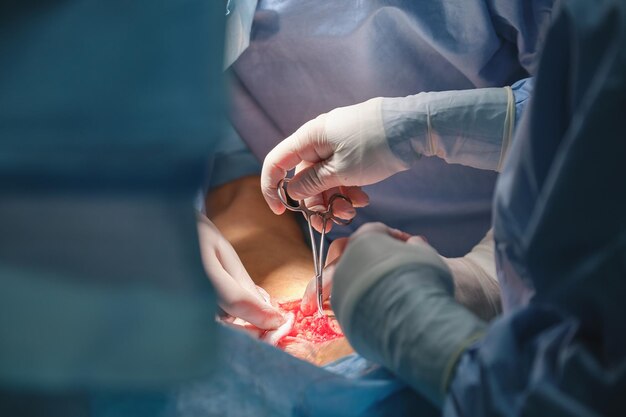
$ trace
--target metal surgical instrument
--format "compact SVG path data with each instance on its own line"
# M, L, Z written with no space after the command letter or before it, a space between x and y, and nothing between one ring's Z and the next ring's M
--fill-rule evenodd
M296 212L302 212L308 224L311 243L316 281L316 293L318 313L323 316L323 294L322 290L323 280L323 269L324 247L326 227L329 220L340 225L347 225L351 223L352 219L348 220L339 218L333 214L333 203L339 199L352 204L352 202L347 196L338 193L334 194L329 198L326 210L322 211L314 211L309 209L305 204L303 200L299 201L294 200L288 195L287 186L291 178L282 178L277 185L277 190L279 198L282 203L288 210ZM322 222L321 236L319 241L319 245L316 245L313 227L310 220L314 216L318 216Z

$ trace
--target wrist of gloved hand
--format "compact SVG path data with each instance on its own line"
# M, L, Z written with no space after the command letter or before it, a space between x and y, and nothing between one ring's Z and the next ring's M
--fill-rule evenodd
M336 160L339 165L335 171L350 173L350 178L346 178L346 184L351 186L350 181L355 181L355 185L365 185L374 183L407 169L411 166L396 155L390 147L385 132L382 116L382 104L385 99L377 97L355 105L337 108L324 115L324 125L326 134L329 141L337 149L336 154L342 156ZM346 152L339 151L340 148Z
M489 321L496 317L502 310L501 306L498 280L496 275L494 250L493 231L489 230L483 239L465 256L457 258L442 258L452 272L455 289L455 299L483 320Z
M381 104L381 115L386 137L390 148L397 157L409 165L413 163L421 156L437 156L451 163L456 163L482 169L499 171L510 142L515 121L515 101L510 87L502 88L487 88L456 91L430 92L399 98L383 98Z
M350 319L358 303L366 292L379 281L398 269L412 266L427 267L436 271L440 281L439 286L441 290L451 295L453 294L453 282L448 268L436 251L426 244L408 244L383 233L369 232L359 234L351 238L334 273L332 294L333 302L333 309L344 330L349 330Z
M285 320L280 311L270 303L268 294L254 283L234 249L217 228L206 216L197 213L198 235L202 259L208 276L219 296L218 304L226 313L249 322L262 329L275 329L283 324Z
M439 255L426 244L407 244L382 234L366 233L350 242L335 272L332 297L334 311L345 333L355 350L367 358L382 364L436 404L442 402L457 361L463 351L483 334L486 324L454 300L452 278L449 270Z

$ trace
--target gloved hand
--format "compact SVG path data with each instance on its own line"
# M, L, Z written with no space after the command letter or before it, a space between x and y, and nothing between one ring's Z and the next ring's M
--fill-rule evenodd
M338 108L326 114L321 115L305 124L289 137L277 145L265 158L261 176L261 185L263 194L269 206L275 214L281 214L285 210L277 195L277 184L285 176L287 171L296 168L296 174L289 184L288 192L291 197L297 200L307 199L307 206L314 209L318 206L323 206L324 200L323 192L341 186L360 186L380 181L400 171L408 169L409 165L397 158L389 147L381 119L381 108L382 98L376 98L351 106ZM367 204L367 196L358 188L353 187L347 192L343 190L356 206Z
M323 192L341 186L351 186L351 197L356 205L367 202L367 196L358 187L378 182L396 173L407 169L421 156L438 156L451 163L458 163L482 169L499 170L509 141L514 123L515 105L511 88L505 87L443 92L423 93L402 98L375 98L359 104L335 109L308 122L274 148L266 157L262 168L261 185L264 197L274 213L281 214L285 210L277 196L277 184L285 176L287 171L296 168L296 174L287 188L291 197L298 200L305 199L307 206L323 205Z
M349 238L338 238L330 244L326 258L323 279L323 300L326 301L329 297L332 289L333 277L336 266L348 243ZM360 227L351 237L370 231L377 231L385 233L398 240L405 241L424 240L421 237L408 234L397 229L391 228L381 223L369 223ZM317 310L316 278L312 277L307 286L301 302L301 310L305 316L314 314Z
M502 309L501 305L499 285L496 273L493 231L489 230L483 239L465 256L456 258L442 258L451 271L453 276L455 287L455 299L470 310L480 318L487 321L491 320L501 313Z
M219 296L219 305L224 311L234 317L240 318L262 329L276 329L284 323L284 319L281 313L269 303L269 295L262 289L254 284L231 244L225 239L217 228L205 215L197 214L198 230L202 259L207 273Z
M460 355L486 332L486 324L454 300L454 285L450 271L435 250L419 239L409 239L405 242L391 237L388 232L368 226L369 230L358 232L350 238L343 254L335 270L332 294L332 306L340 325L353 348L367 359L380 363L436 404L441 405Z
M462 257L454 258L441 257L452 273L454 283L456 300L482 319L488 321L496 317L501 311L499 287L496 275L493 242L493 233L491 229L482 240L469 253ZM323 291L323 297L324 301L328 299L332 289L333 278L336 266L348 243L348 238L339 238L330 244L324 270ZM377 230L401 241L412 243L425 239L418 236L412 236L399 230L388 227L379 223L370 223L360 228L352 237L368 231ZM302 299L301 310L306 315L312 315L316 310L316 281L314 276L308 283Z

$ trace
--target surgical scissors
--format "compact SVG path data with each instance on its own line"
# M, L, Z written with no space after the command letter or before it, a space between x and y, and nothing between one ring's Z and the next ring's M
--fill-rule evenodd
M277 190L279 198L282 203L288 210L296 212L302 212L307 221L310 236L313 258L316 283L316 294L318 314L324 316L323 307L323 294L322 290L323 282L323 269L324 247L326 227L329 220L340 225L347 225L351 223L352 219L347 220L335 216L333 212L333 205L336 200L340 199L352 204L352 202L347 196L338 193L334 194L329 198L326 210L322 211L314 211L309 209L305 204L303 200L299 201L294 200L288 195L287 186L291 178L282 178L277 185ZM322 222L322 229L320 235L319 247L315 242L315 238L311 221L312 216L319 216Z

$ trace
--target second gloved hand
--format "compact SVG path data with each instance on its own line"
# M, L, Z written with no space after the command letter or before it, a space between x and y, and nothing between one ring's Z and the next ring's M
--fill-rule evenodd
M454 300L454 283L450 271L436 251L422 240L412 238L404 242L394 238L386 231L365 225L351 237L335 270L332 305L338 321L353 348L365 358L380 363L439 407L446 394L458 360L466 348L482 337L486 328L486 324Z
M208 275L218 294L220 307L230 315L244 320L261 329L274 329L279 327L285 320L281 313L269 303L269 295L254 284L231 244L225 239L217 228L205 215L197 214L198 230L201 252L204 265Z
M495 272L495 264L493 244L493 232L490 230L479 244L463 257L451 258L440 257L451 270L455 288L455 296L456 300L482 319L488 321L497 316L501 311L498 281ZM324 270L323 293L323 300L327 300L332 290L333 278L336 266L348 243L348 238L339 238L330 244ZM413 236L380 223L367 223L351 236L355 237L360 234L375 231L388 235L400 241L412 243L425 241L421 236ZM308 283L302 299L301 310L306 315L312 315L316 310L316 281L314 276Z
M347 245L349 238L340 238L333 241L329 246L324 269L323 282L323 300L326 301L329 297L332 289L333 277L336 266L340 259ZM381 223L367 223L359 228L351 237L370 231L377 231L388 235L403 242L412 241L424 241L420 236L412 236L405 232L387 226ZM316 278L312 277L307 286L301 302L301 310L305 316L314 314L317 310Z

